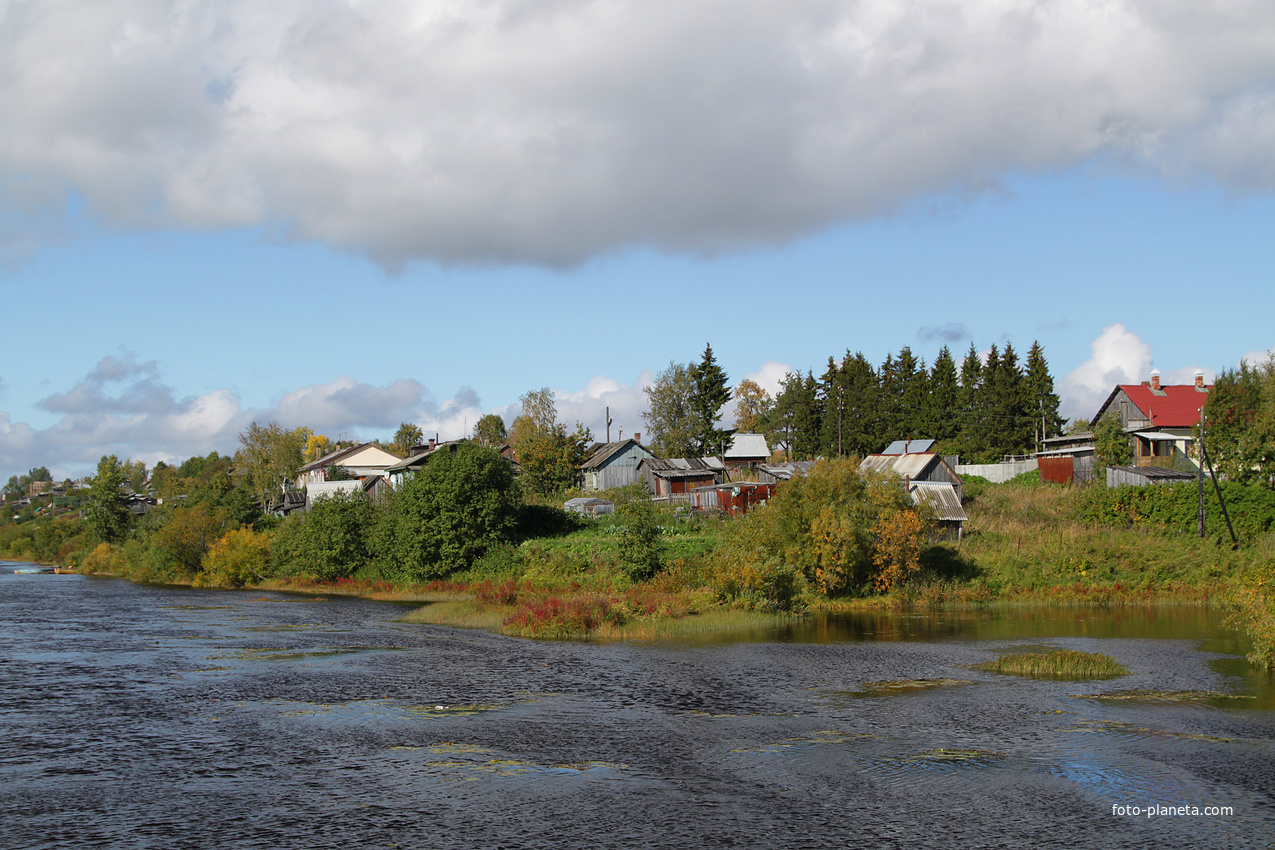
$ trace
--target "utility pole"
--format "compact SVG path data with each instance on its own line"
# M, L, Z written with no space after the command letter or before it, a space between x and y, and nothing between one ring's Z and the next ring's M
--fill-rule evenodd
M606 442L610 444L610 427L612 423L612 420L609 414L609 405L605 409L606 437Z
M1199 443L1197 450L1198 530L1198 534L1201 539L1205 537L1204 479L1204 447L1205 415L1203 405L1200 410Z
M838 457L844 457L843 446L843 425L844 403L844 387L839 385L838 390Z

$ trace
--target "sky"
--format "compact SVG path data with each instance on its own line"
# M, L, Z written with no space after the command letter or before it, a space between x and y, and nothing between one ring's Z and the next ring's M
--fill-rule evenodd
M828 358L861 351L875 364L906 346L930 363L944 344L954 352L1042 343L1067 417L1090 417L1115 384L1147 380L1154 368L1171 384L1264 360L1275 345L1275 7L1266 0L1110 0L1053 4L1018 0L696 0L413 0L60 0L0 0L0 308L6 344L0 354L0 478L45 465L59 478L90 474L104 453L153 463L233 450L251 421L309 427L332 438L389 439L402 421L445 439L462 437L485 412L513 421L523 392L553 387L563 422L579 421L612 440L643 431L644 388L672 362L695 363L709 343L733 384L748 376L773 391L788 370L822 372Z

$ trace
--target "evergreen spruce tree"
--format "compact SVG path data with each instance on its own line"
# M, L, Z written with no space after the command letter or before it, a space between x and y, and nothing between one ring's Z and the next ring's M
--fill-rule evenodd
M851 357L848 352L842 366L845 413L843 446L847 455L851 454L864 456L881 450L881 426L879 413L880 395L879 376L869 360L860 352Z
M1024 379L1027 396L1026 406L1029 414L1034 417L1034 426L1037 430L1041 439L1060 434L1063 426L1063 420L1058 410L1060 401L1054 390L1054 383L1042 347L1038 341L1034 341L1028 354Z
M928 375L923 361L919 361L908 346L903 346L896 360L897 395L899 403L899 412L898 425L900 433L898 438L907 439L920 439L930 437L928 421L925 413L928 391Z
M960 389L955 362L948 347L943 346L930 369L924 413L927 437L931 437L945 445L957 437L959 430Z
M960 407L958 436L956 440L959 454L967 458L973 459L978 443L978 403L980 390L983 384L983 363L973 342L962 362L960 378L960 391L958 397Z
M711 345L707 345L700 364L692 365L690 370L694 388L691 398L691 407L696 423L695 448L701 457L724 454L724 445L733 431L718 428L717 424L721 417L721 410L729 401L732 395L727 375L716 362Z

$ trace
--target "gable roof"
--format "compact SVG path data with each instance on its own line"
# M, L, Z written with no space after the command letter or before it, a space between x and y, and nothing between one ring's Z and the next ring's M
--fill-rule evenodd
M861 461L860 468L885 473L892 473L907 479L916 479L935 466L946 463L938 453L927 452L896 455L870 455Z
M1116 385L1092 421L1097 421L1122 391L1155 427L1166 428L1188 428L1198 423L1200 409L1207 401L1212 385L1198 387L1192 384L1182 385L1162 385L1158 391L1147 384Z
M593 445L589 458L581 466L581 470L601 468L608 460L625 450L630 445L636 446L650 457L654 457L654 453L631 438L609 443Z
M734 433L731 444L724 455L726 460L739 459L760 458L764 459L770 457L770 449L763 434L757 433Z
M383 468L400 461L399 457L371 443L365 443L360 445L339 449L301 467L299 471L303 473L309 471L334 465L373 468Z
M651 457L642 459L637 468L651 471L655 475L662 478L701 477L724 471L724 466L721 460L713 457L705 458L674 458L664 459Z

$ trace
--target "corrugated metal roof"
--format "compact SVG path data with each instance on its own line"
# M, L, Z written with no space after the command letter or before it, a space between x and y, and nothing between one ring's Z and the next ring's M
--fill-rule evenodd
M870 455L861 462L860 468L885 473L893 473L905 478L915 478L921 476L933 464L941 461L940 456L935 453L914 453L897 455Z
M589 457L581 466L581 470L599 468L615 455L623 450L631 444L650 454L648 450L630 438L625 440L596 445Z
M713 457L705 458L652 458L645 458L638 463L640 467L658 472L665 471L685 471L706 470L714 472L724 471L724 465L721 459Z
M1153 390L1149 385L1141 384L1116 385L1116 387L1092 421L1096 422L1121 390L1157 428L1188 428L1198 424L1200 408L1206 403L1212 384L1198 389L1194 384L1182 385L1162 385L1159 391Z
M728 460L754 458L766 458L770 456L770 449L763 434L755 433L737 433L733 435L731 446L727 450L724 457Z
M815 461L800 461L777 464L759 464L758 470L781 480L789 480L794 476L806 474L815 465Z
M941 521L967 521L968 517L953 486L943 482L913 482L909 488L909 494L915 504L926 504L933 510L937 519Z

